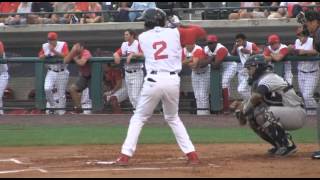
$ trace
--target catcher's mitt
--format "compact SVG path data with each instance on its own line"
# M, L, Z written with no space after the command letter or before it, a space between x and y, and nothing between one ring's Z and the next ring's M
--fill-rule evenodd
M243 102L237 101L233 102L230 106L230 108L233 112L234 110L234 114L238 120L240 125L242 125L240 126L246 125L247 121L247 117L243 114Z

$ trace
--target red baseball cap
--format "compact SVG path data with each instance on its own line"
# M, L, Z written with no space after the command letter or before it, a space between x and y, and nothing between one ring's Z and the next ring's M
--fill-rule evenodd
M280 38L277 34L273 34L268 37L268 42L269 44L278 43L280 42Z
M208 35L207 38L207 42L217 42L218 40L217 36L215 35Z
M49 32L48 35L48 40L57 40L58 36L56 32Z

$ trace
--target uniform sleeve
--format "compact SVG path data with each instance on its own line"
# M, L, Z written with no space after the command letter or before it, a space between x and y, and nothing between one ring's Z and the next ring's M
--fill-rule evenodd
M288 53L288 48L286 47L284 48L282 48L279 53L284 56L286 56Z
M68 55L69 51L67 43L64 43L64 45L62 49L62 53L64 56Z
M202 28L198 26L192 25L187 26L189 27L183 28L178 28L178 30L180 34L180 41L182 46L184 46L188 44L193 44L195 43L197 39L206 37L206 31Z
M193 57L195 57L201 59L205 58L206 54L205 56L203 49L198 49L193 53Z
M0 40L0 55L3 55L4 51L4 46L2 42Z
M38 58L39 57L44 55L44 51L42 47L38 54Z
M259 50L258 46L254 43L252 45L252 53L257 54L258 54L260 50Z
M114 53L116 53L120 56L122 56L122 53L121 48L118 48L116 52Z
M217 52L215 57L215 61L220 62L228 55L228 50L225 48L224 47L220 48Z
M265 47L263 54L265 56L270 56L271 54L271 52L269 48L267 47Z

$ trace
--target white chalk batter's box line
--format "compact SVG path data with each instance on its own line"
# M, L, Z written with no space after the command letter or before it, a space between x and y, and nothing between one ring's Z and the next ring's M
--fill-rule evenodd
M152 167L154 168L146 167L140 167L132 168L128 167L118 168L95 169L88 169L76 170L78 169L72 170L66 170L50 171L51 174L52 173L63 173L82 172L87 172L116 171L141 171L168 170L187 169L191 169L195 167L178 167L180 166L174 167L175 166L171 167ZM31 167L26 169L12 170L0 171L0 174L19 173L21 172L36 171L43 173L48 173L49 171L38 167ZM85 164L106 165L112 165L116 163L113 161L89 161ZM30 163L25 163L17 159L13 158L8 158L10 159L0 159L0 162L12 162L16 164L32 164ZM220 167L220 166L213 164L208 164L209 167ZM159 162L156 164L164 163L166 162Z

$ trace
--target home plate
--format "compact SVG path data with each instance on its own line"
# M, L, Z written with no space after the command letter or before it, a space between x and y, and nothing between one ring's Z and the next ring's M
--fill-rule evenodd
M88 165L112 165L116 163L115 161L100 161L94 160L96 161L89 161L85 163Z

